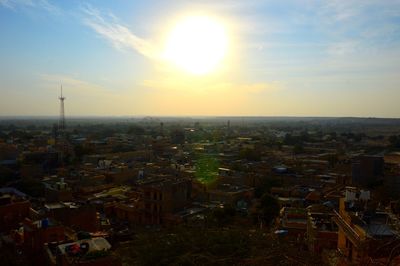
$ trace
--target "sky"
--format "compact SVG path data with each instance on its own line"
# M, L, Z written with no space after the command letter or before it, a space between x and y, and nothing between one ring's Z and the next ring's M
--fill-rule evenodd
M0 0L0 116L29 115L58 115L60 86L63 86L66 116L198 116L323 116L400 117L400 0L289 0L285 1L255 0L208 0L196 1L180 0L113 1L67 0ZM194 16L212 17L223 28L228 40L224 57L213 71L200 75L187 72L166 61L160 56L173 29L185 18Z

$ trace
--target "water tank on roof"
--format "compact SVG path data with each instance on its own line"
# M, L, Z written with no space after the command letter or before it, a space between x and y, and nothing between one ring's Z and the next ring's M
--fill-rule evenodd
M288 234L288 230L277 230L273 233L279 236L286 236Z
M87 253L89 250L89 243L87 242L83 242L80 244L80 248L82 252L83 253Z
M275 173L282 174L287 173L288 169L286 167L282 166L277 166L273 168L273 170Z
M368 201L370 198L370 191L361 190L360 193L359 199L361 200Z

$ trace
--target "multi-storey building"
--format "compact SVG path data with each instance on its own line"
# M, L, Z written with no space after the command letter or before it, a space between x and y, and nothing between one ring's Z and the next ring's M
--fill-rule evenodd
M391 259L390 256L397 253L396 249L398 244L398 233L393 230L390 217L388 213L371 208L369 203L370 197L369 191L361 191L355 188L347 188L345 196L340 199L339 212L335 212L334 221L339 226L338 235L338 249L347 263L364 263L370 261L381 259Z

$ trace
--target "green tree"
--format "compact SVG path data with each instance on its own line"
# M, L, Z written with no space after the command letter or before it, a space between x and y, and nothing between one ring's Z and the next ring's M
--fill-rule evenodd
M256 215L259 216L257 217L268 224L272 224L271 223L279 214L279 205L277 199L268 193L265 193L261 198L259 203L257 207L257 211Z
M298 142L300 143L296 143L294 146L293 150L294 154L300 154L304 152L304 148L302 143Z
M32 178L28 178L22 180L15 185L16 188L21 191L33 197L43 197L44 195L44 185L38 180Z
M231 206L227 205L228 206L224 206L224 208L217 208L213 209L208 218L212 220L212 222L215 222L217 226L221 226L219 227L225 226L232 222L236 214L236 210Z
M145 129L142 127L138 125L131 125L128 129L127 133L129 134L136 135L143 135L145 133Z
M261 159L261 155L260 151L253 149L244 149L240 151L239 156L241 159L245 159L251 161L260 161Z
M134 243L119 252L123 256L122 260L128 265L233 265L237 260L248 256L251 247L248 232L240 230L206 229L176 228L171 231L157 232L147 233L138 235Z
M2 186L16 178L16 176L15 171L12 170L6 167L0 166L0 186Z
M282 181L279 179L264 178L261 183L260 185L255 188L255 197L257 198L261 198L265 193L269 193L272 187L278 187L282 186Z
M393 135L389 137L390 146L393 148L398 149L400 148L400 136Z

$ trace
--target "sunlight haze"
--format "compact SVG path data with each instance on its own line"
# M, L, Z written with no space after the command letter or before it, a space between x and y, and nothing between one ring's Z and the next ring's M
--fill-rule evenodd
M250 116L348 116L400 117L398 106L400 77L400 5L398 1L256 1L178 1L124 1L117 4L112 1L51 1L0 0L0 115L57 115L60 84L64 87L66 115L227 115Z

